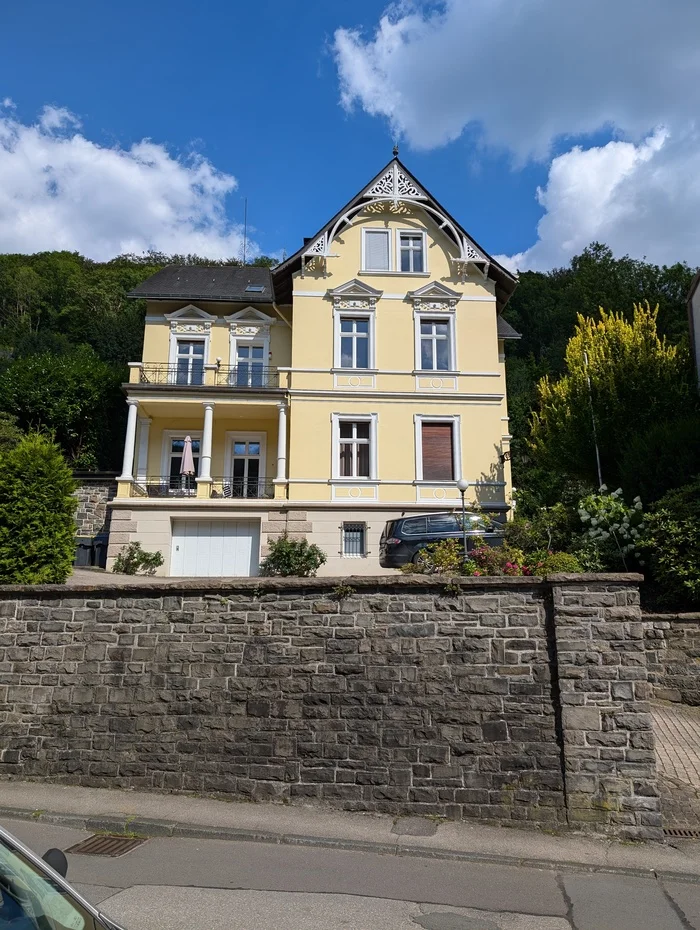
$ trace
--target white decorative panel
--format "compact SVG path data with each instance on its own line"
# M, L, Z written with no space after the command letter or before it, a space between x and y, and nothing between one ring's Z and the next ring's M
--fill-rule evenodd
M457 390L457 378L453 376L442 376L432 373L428 375L416 375L416 390L425 391L434 391L439 392L444 391L448 392Z
M351 390L354 389L375 389L375 376L366 374L334 374L334 388Z
M447 485L433 486L417 485L417 501L429 502L444 501L450 506L457 502L461 503L461 498L458 490L455 485Z
M378 497L378 488L376 484L348 485L334 485L332 487L332 500L376 500Z

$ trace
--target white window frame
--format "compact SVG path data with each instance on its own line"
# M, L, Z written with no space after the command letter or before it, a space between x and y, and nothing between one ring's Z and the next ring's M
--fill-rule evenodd
M367 523L364 521L352 521L348 520L341 523L341 558L366 558L368 553L367 536L368 532ZM345 528L348 524L362 527L362 551L358 553L350 553L346 551L345 542Z
M363 272L370 274L376 274L389 273L393 272L394 268L391 229L378 227L369 226L362 228L361 247L361 267ZM381 233L387 236L387 248L389 263L388 269L368 269L366 265L366 236L368 232L371 233Z
M377 426L378 416L375 412L370 414L340 413L333 413L331 417L332 431L332 477L334 481L340 481L352 483L377 481ZM340 425L342 421L361 422L366 422L370 423L369 456L370 473L369 477L363 477L341 476L340 471Z
M334 368L341 372L356 371L368 371L375 370L376 363L375 358L375 325L376 315L374 310L356 310L344 309L342 310L334 310ZM342 319L367 319L369 323L368 344L368 368L342 368L341 337L342 339L341 324Z
M204 384L206 368L209 356L209 345L210 339L209 335L178 333L172 333L170 340L169 371L170 370L169 382L177 386L177 367L179 354L178 347L180 342L189 342L187 343L199 342L204 344L203 357L203 363L202 384L192 384L189 380L185 386L200 387Z
M456 342L456 331L455 312L450 310L423 311L414 312L415 365L415 374L423 374L430 372L436 372L438 376L457 373ZM421 344L421 322L435 322L446 320L449 325L448 333L449 345L449 367L447 371L439 369L422 369Z
M232 475L234 454L233 452L234 442L260 442L260 473L259 480L265 480L266 464L266 454L267 432L250 432L226 431L225 438L224 475L224 479L233 477Z
M399 274L410 276L414 275L421 276L429 274L428 263L427 236L426 231L421 229L412 229L408 228L400 229L397 228L395 238L395 249L396 259L395 266ZM416 236L420 235L422 239L423 263L424 266L422 272L410 271L406 272L401 269L401 234Z
M426 481L432 485L450 485L461 479L462 475L461 432L461 415L437 416L426 414L414 414L415 440L416 481L421 482ZM423 479L422 433L423 421L430 423L437 422L446 422L452 424L452 434L453 480Z

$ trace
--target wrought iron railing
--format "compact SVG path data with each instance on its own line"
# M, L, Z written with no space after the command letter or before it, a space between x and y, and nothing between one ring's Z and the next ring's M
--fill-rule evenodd
M140 369L139 376L140 383L147 384L183 386L203 386L208 384L231 389L267 390L279 388L279 372L277 368L247 364L206 369L198 366L187 368L176 365L154 364L143 364Z
M211 497L227 499L251 499L274 498L274 484L272 479L266 478L238 478L216 477L212 479Z
M216 385L234 388L264 389L274 389L279 387L279 374L278 369L274 367L258 366L254 364L240 364L236 366L220 366L215 372Z
M194 497L197 493L197 484L194 476L151 476L141 479L136 479L133 485L133 492L134 496L157 498L162 497Z

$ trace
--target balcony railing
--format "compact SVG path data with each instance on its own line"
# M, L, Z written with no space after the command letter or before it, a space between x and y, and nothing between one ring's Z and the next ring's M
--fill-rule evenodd
M194 476L150 476L144 479L137 479L133 485L133 492L134 496L154 498L188 497L197 497L197 484Z
M274 485L272 479L266 478L251 478L247 479L237 478L216 477L212 479L211 498L236 499L257 499L274 497Z
M279 388L280 379L278 368L245 364L230 366L208 366L204 368L197 366L186 368L176 365L152 364L143 364L139 371L139 381L143 384L186 386L196 387L213 385L233 389L266 390Z
M137 479L132 486L132 496L152 498L193 498L197 496L197 484L194 476L150 476L144 479ZM272 499L274 495L274 484L271 478L255 478L245 479L225 477L214 477L211 482L210 498L231 499Z
M279 388L279 374L278 369L274 367L258 366L246 364L235 366L220 366L215 372L215 379L217 385L239 388L266 389Z

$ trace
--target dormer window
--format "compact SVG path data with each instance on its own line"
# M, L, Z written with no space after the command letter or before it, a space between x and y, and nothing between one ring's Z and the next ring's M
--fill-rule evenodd
M425 238L423 232L403 231L399 231L398 235L399 241L399 265L401 272L408 273L423 273L425 269Z
M368 228L363 230L363 246L362 267L364 271L391 271L390 252L390 230Z

